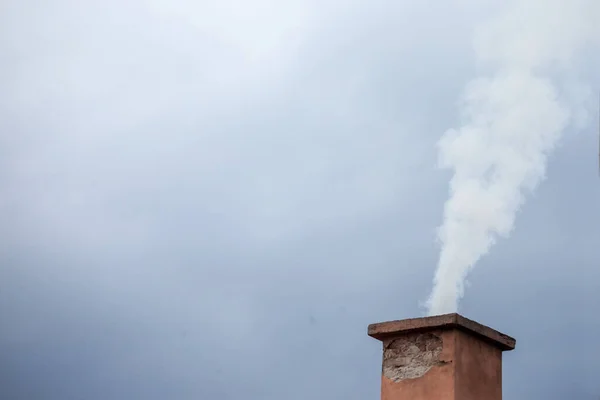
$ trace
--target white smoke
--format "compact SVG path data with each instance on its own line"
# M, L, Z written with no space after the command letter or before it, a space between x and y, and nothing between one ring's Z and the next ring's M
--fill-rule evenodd
M475 49L478 62L491 73L471 81L465 89L461 110L464 123L460 128L448 130L438 143L440 167L454 169L454 175L450 183L450 197L445 205L443 223L438 232L442 247L432 293L428 301L429 315L455 312L463 292L464 281L468 272L482 256L486 254L497 238L508 236L513 228L515 215L523 203L526 191L531 190L544 178L547 156L556 145L563 131L581 115L581 104L572 100L573 85L567 89L557 81L556 76L570 76L575 58L594 36L594 26L600 23L600 2L596 0L515 0L507 3L500 14L477 30L475 36Z

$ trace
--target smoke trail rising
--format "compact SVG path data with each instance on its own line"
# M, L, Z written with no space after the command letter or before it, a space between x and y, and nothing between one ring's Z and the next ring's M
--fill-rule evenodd
M481 27L475 35L475 50L479 63L491 72L490 76L483 76L473 80L465 88L461 106L463 124L460 128L447 130L438 143L440 167L454 169L454 174L450 182L450 196L444 207L444 221L437 233L442 246L432 292L428 301L428 313L434 315L457 311L467 273L481 257L487 253L497 238L508 236L513 228L516 213L524 202L524 193L533 189L544 177L547 156L555 146L562 133L577 115L580 106L564 96L559 85L553 81L552 76L568 74L575 56L593 35L595 18L600 16L599 2L592 0L520 0L510 2L499 16Z

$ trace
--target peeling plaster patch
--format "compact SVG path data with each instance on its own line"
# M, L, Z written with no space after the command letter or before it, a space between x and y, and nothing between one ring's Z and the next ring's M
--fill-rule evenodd
M396 382L408 379L413 379L421 377L427 373L433 366L441 364L439 357L442 350L443 343L441 338L431 333L416 333L388 341L384 344L383 367L383 375L387 378Z

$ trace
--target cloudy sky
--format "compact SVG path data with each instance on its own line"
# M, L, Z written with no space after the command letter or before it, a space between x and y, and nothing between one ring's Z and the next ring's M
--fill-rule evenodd
M440 225L451 172L438 169L436 142L445 130L459 124L457 102L466 83L480 73L473 49L474 28L502 11L501 1L277 0L131 0L127 1L6 0L0 10L0 398L56 400L251 399L379 399L380 343L365 335L368 323L423 315L439 252L434 230ZM568 129L549 161L547 178L520 211L512 237L500 241L472 272L460 312L517 338L517 350L504 356L505 399L595 399L599 398L600 306L600 180L598 176L596 112L593 105L586 125ZM587 46L569 69L555 72L554 79L576 79L596 91L600 84L600 53Z

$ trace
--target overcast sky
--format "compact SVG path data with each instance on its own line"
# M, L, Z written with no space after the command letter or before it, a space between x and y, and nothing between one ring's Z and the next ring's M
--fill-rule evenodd
M457 101L465 84L477 74L472 45L473 26L498 12L500 1L283 0L104 0L6 0L0 9L0 398L9 400L298 399L379 399L381 344L365 335L368 323L423 315L440 248L434 241L447 197L450 172L437 169L436 142L445 130L458 124ZM460 313L517 338L517 349L504 357L505 399L597 399L600 395L600 317L600 189L596 113L584 129L567 131L549 161L548 177L520 211L512 237L500 241L472 272ZM571 72L596 91L600 84L600 52L587 51Z

